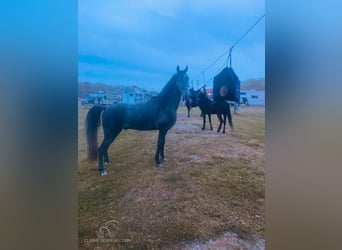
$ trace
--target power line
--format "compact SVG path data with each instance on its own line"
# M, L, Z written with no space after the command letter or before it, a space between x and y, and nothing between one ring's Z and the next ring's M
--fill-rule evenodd
M230 66L231 64L231 54L232 50L247 34L262 20L265 16L265 14L264 14L246 31L233 45L230 49L228 49L212 63L208 66L199 74L195 77L192 79L194 80L198 79L201 75L215 64L229 52L229 55L227 59L227 63L228 65L228 60L230 60Z
M228 60L230 64L230 68L231 66L231 62L232 58L231 53L234 47L249 33L259 22L260 21L265 17L265 14L263 14L247 31L242 35L238 41L234 43L231 47L229 51L229 55L227 59L227 67L228 65Z
M226 64L226 62L224 62L224 64L218 68L218 71L217 69L213 75L212 73L213 77L211 77L207 82L206 80L206 84L210 85L209 84L209 82L214 79L214 78L222 69Z
M234 43L235 44L231 47L231 51L233 49L235 45L236 45L250 32L259 22L260 21L265 17L265 14L263 14L248 30L242 35L238 41Z
M195 77L194 76L194 80L195 80L202 75L202 73L206 71L210 68L217 62L226 55L229 51L228 48L221 56L208 66L199 74Z

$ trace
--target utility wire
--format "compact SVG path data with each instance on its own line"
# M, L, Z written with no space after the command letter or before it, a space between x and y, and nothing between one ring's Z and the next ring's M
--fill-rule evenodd
M231 60L231 54L232 50L247 34L262 20L265 16L265 14L263 14L246 32L233 44L230 49L228 49L212 63L208 66L199 74L195 77L192 79L194 80L198 79L201 75L215 64L229 52L229 55L227 59L227 64L229 59Z
M202 75L202 73L206 71L210 68L215 64L229 52L228 48L221 56L208 66L199 74L195 77L194 76L194 80L195 80Z
M231 51L246 35L260 22L258 21L261 21L265 16L265 14L263 14L248 30L244 33L238 41L234 43L235 44L231 47Z

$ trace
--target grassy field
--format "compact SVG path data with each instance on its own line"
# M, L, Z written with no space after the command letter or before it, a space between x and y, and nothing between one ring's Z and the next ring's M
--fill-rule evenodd
M88 162L85 153L84 121L87 109L79 106L79 141L78 180L79 202L79 249L180 249L195 242L202 243L220 236L227 232L235 233L239 238L253 243L256 237L263 240L265 230L264 215L264 162L265 111L263 107L240 107L238 116L233 114L234 131L227 125L226 134L217 134L218 121L216 117L212 116L214 131L207 130L201 131L202 119L198 108L191 110L191 117L187 119L185 106L179 106L177 124L166 135L165 154L167 158L160 170L155 167L154 160L158 131L136 131L132 130L122 131L109 149L109 156L112 163L107 168L108 175L102 178L97 171L97 162ZM101 143L102 132L100 127L98 136Z

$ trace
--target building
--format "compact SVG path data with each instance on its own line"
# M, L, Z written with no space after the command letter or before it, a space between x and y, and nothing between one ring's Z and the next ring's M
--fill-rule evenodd
M253 106L265 106L265 91L249 90L247 91L240 91L240 104L243 104Z

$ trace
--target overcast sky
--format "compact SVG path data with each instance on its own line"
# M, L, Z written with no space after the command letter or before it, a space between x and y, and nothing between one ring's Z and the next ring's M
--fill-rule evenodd
M96 83L101 82L114 85L134 85L151 90L161 90L175 72L178 64L182 70L187 65L189 66L188 75L195 88L207 81L212 88L210 79L223 69L227 60L226 55L203 74L201 72L228 50L265 12L265 0L165 0L161 1L143 0L132 1L114 0L80 0L78 4L78 69L79 81L86 81ZM235 47L232 54L232 66L241 81L251 78L263 78L265 74L265 17Z

